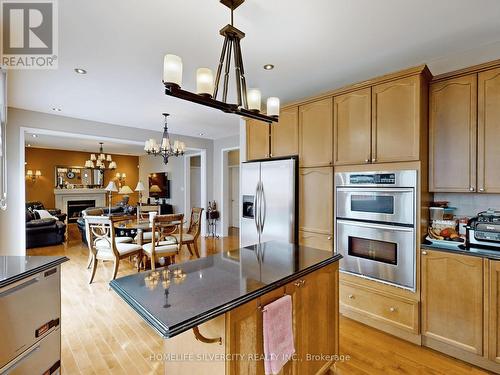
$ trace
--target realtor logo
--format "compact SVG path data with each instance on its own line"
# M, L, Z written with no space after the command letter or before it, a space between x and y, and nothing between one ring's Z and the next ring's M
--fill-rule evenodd
M1 8L1 58L0 63L7 68L16 69L56 69L58 59L57 52L57 0L0 0Z

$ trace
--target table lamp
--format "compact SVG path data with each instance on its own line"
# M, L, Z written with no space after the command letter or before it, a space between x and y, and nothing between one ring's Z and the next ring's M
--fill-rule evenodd
M138 191L139 193L139 203L137 209L137 220L140 220L140 213L142 205L142 192L145 191L145 187L141 180L139 181L136 186L135 191Z
M118 192L118 190L114 181L110 181L104 190L109 192L109 208L108 215L112 214L111 213L112 191L113 192Z

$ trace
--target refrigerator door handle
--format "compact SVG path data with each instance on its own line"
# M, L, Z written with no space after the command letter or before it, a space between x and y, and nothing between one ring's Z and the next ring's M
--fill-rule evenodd
M255 225L258 233L260 233L259 216L260 211L259 210L259 191L260 181L259 181L256 186L254 198L253 210Z
M266 208L267 210L266 204L265 191L263 183L261 181L261 206L259 214L260 214L261 218L260 217L261 225L261 231L262 233L264 228L266 217Z

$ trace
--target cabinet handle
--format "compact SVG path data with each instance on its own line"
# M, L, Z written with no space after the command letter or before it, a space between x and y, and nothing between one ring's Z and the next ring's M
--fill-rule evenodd
M353 294L349 294L348 297L350 299L354 299L355 298Z
M271 153L270 152L269 157L273 157L273 154Z
M486 190L484 188L480 188L479 190L480 192L484 192Z
M378 160L376 158L372 158L372 163L374 163Z
M470 192L474 192L475 190L475 188L471 186L469 189Z
M370 163L370 159L365 159L365 163Z
M301 286L304 286L306 282L306 280L300 280Z
M301 280L297 281L293 283L295 285L293 286L300 287L301 285Z
M422 251L421 254L423 255L427 255L427 252L426 251Z
M332 236L328 236L327 238L328 240L332 240Z
M397 309L396 308L391 306L389 309L390 312L396 312Z

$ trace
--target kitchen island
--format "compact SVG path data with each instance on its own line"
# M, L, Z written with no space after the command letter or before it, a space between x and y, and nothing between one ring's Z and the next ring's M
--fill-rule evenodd
M163 353L153 353L157 360L164 361L166 374L264 374L263 349L263 307L286 294L292 297L293 330L296 355L284 366L283 373L320 374L328 371L338 351L338 261L342 256L330 252L281 242L268 242L261 244L221 253L151 272L145 272L113 280L110 285L156 332L166 339Z

